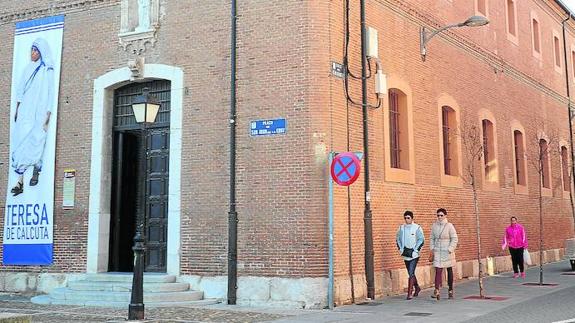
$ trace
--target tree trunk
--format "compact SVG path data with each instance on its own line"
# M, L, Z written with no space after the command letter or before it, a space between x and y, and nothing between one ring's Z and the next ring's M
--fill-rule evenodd
M480 298L484 298L483 275L483 270L481 254L481 246L480 227L480 223L477 192L475 181L476 180L472 179L472 185L474 204L474 210L476 219L477 241L477 256L479 267L479 277L478 281L479 285L479 294Z

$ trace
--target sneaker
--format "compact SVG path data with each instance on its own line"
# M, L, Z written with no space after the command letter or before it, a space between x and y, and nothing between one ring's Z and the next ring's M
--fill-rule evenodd
M525 272L522 272L521 274L521 278L524 279L526 278L526 276Z
M514 273L513 276L514 280L515 279L519 277L519 274L518 273Z

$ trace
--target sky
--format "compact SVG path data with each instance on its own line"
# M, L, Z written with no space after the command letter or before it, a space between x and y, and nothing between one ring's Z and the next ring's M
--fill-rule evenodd
M575 0L562 0L563 2L564 3L570 8L572 12L575 12Z

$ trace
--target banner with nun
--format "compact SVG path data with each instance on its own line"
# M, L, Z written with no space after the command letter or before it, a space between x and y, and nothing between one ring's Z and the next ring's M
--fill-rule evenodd
M54 201L55 148L57 114L64 16L53 16L16 23L14 47L10 117L10 154L8 184L3 233L3 265L51 265L53 260L53 223Z

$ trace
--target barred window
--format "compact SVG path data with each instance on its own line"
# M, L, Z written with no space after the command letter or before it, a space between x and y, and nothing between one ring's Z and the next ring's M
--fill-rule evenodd
M408 170L409 168L409 147L407 105L407 99L405 94L401 91L397 89L389 89L389 123L390 155L391 167Z
M523 133L518 130L514 130L513 134L514 136L514 141L515 163L515 180L517 185L526 185L526 179L524 157L525 159L524 148L524 142Z
M457 160L457 151L455 141L455 131L457 128L455 110L448 106L442 106L442 126L443 158L443 162L444 174L449 175L455 176L459 175L458 173Z

